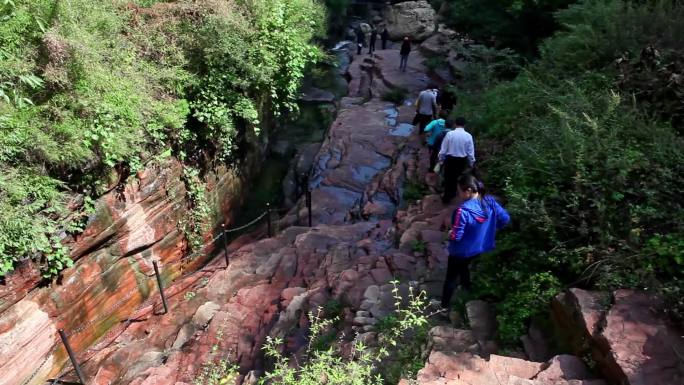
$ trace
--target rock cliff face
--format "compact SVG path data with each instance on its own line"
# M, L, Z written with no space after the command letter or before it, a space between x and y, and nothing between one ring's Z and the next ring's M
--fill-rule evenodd
M204 364L227 357L246 371L263 368L260 348L267 334L287 336L289 351L296 351L304 339L307 323L306 312L335 298L349 304L351 309L368 312L365 318L346 313L347 327L364 328L364 321L384 316L391 310L389 282L393 276L417 277L428 269L425 261L393 248L392 217L401 198L401 180L416 172L421 145L419 137L409 137L411 125L402 124L413 116L374 98L367 102L354 97L344 99L337 119L316 158L312 180L315 229L293 226L303 217L301 204L278 223L279 235L254 242L254 238L244 237L231 244L229 268L221 257L195 272L207 258L184 259L185 241L174 225L187 214L183 206L184 186L179 181L179 165L169 164L142 175L119 196L114 193L102 200L94 220L74 245L77 265L66 274L61 286L33 291L0 316L1 384L39 384L50 378L76 380L55 331L65 329L90 384L190 383ZM385 78L412 85L410 91L415 94L426 82L419 55L414 56L405 75L394 70L396 62L375 55L371 73L358 62L350 68L351 79L369 78L355 85L367 95L377 94L376 87L387 87ZM162 316L150 261L160 260L170 311ZM239 195L231 174L224 174L211 185L218 204L220 196ZM230 200L219 206L223 212L230 212Z
M83 351L105 334L114 325L130 316L143 301L157 299L158 293L151 261L159 261L164 283L168 283L203 265L213 251L212 246L205 248L203 254L190 258L185 235L179 228L188 215L187 192L181 177L183 166L173 158L159 163L151 164L128 182L122 190L113 190L97 200L96 209L83 233L71 241L70 248L76 266L65 271L60 281L46 287L36 287L40 277L27 265L16 275L10 276L2 290L0 312L0 384L41 383L61 370L66 360L66 354L55 331L64 328L75 351ZM219 222L231 223L235 208L240 205L247 176L238 177L236 170L221 167L208 174L208 202L214 211L210 228L216 228ZM258 154L253 154L245 162L254 166ZM209 239L213 236L209 231L204 238Z

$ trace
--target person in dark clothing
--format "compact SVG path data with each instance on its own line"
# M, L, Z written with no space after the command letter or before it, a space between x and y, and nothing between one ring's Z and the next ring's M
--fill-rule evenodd
M453 108L456 103L456 98L454 94L451 86L447 86L440 89L437 96L437 103L440 107L440 111L444 111L448 114Z
M371 31L369 42L369 49L368 53L371 54L375 51L375 45L377 37L377 31L374 26L373 29Z
M510 222L510 217L506 210L491 196L485 193L484 184L471 174L463 174L457 181L459 197L462 201L452 214L451 228L448 234L449 241L448 250L449 254L446 274L441 301L443 311L448 311L455 286L457 276L464 290L470 290L471 286L469 264L482 253L493 250L495 246L495 233Z
M406 71L407 61L408 63L408 57L410 53L411 49L411 45L409 37L404 37L401 47L400 52L401 61L400 62L400 68L402 71Z
M381 35L382 50L385 50L389 36L389 34L387 28L385 27L382 32Z
M361 28L359 28L356 33L357 41L357 55L361 55L363 46L365 43L365 36Z

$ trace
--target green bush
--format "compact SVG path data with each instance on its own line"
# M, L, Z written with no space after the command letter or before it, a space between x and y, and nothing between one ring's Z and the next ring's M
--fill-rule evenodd
M381 99L387 101L400 105L404 103L405 100L408 95L408 90L401 87L396 87L398 88L393 88L385 92L381 95Z
M564 8L577 0L537 0L533 1L515 0L444 0L440 2L447 3L446 12L444 20L450 26L476 39L493 45L511 48L530 57L535 54L540 40L549 36L559 27L553 16L554 11Z
M65 202L70 194L83 192L94 198L124 181L112 176L115 169L121 178L132 175L148 161L173 154L188 164L194 175L186 176L192 209L191 223L179 223L196 244L209 211L202 203L204 191L202 178L205 155L239 165L237 148L257 142L263 117L294 109L296 94L306 66L318 58L318 50L311 42L325 30L324 9L315 0L287 0L205 4L185 0L162 4L149 0L134 2L118 0L93 6L90 1L21 0L0 2L0 184L0 234L13 234L0 237L0 277L12 269L16 261L31 258L42 263L45 275L53 275L70 262L59 238L78 229L66 219Z
M627 53L635 58L647 42L657 47L675 46L674 32L680 28L682 7L671 2L660 2L656 5L618 1L583 1L557 15L566 29L544 42L541 60L527 67L515 80L501 82L480 95L461 98L460 113L469 116L473 130L500 145L481 166L487 173L488 186L504 191L513 222L512 228L500 235L496 252L482 258L475 274L478 294L500 301L498 310L502 337L510 343L522 332L525 320L545 310L549 299L563 286L574 285L612 289L619 287L645 288L666 294L674 314L684 314L677 295L682 293L683 272L681 259L684 219L683 201L676 196L684 187L684 168L681 158L684 141L671 124L653 118L660 115L648 104L648 110L629 94L620 93L620 84L614 61Z
M310 343L306 350L306 360L291 366L289 358L279 349L283 342L280 338L267 337L267 341L263 348L267 357L273 360L273 369L267 370L260 384L301 385L317 385L322 383L340 385L378 385L398 382L400 376L413 374L416 367L422 365L419 352L419 348L427 334L428 321L424 312L427 303L425 291L417 294L410 290L405 306L401 306L404 300L399 294L398 282L394 281L395 312L391 321L385 322L387 328L378 330L378 347L369 348L359 341L354 342L348 357L344 357L332 346L320 350L314 349L313 344L330 329L337 319L325 319L321 317L322 308L316 314L310 313ZM412 349L404 349L404 342L412 342ZM408 362L414 362L409 367ZM385 364L392 361L392 365Z
M405 184L402 196L403 200L407 202L412 202L421 199L428 194L429 190L427 185L423 182L417 179L411 179Z

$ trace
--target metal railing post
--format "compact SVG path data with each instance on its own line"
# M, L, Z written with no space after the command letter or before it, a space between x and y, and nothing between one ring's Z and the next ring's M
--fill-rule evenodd
M75 355L69 343L66 335L63 329L59 329L58 332L63 343L67 351L69 357L71 361L77 376L81 384L85 385L86 383L82 372Z
M224 254L226 265L227 268L229 265L229 257L227 243L227 235L225 227L225 224L221 223L222 232L223 246L224 250Z
M306 193L306 202L308 213L308 226L312 228L312 200L311 191L307 184Z
M271 237L273 236L272 231L272 225L271 210L270 203L268 203L266 204L267 208L267 215L266 213L267 219L267 224L268 236Z
M304 187L305 201L307 207L308 221L308 226L312 228L312 199L311 192L309 184L309 177L308 173L303 173L302 178Z
M166 298L163 289L163 287L160 273L159 272L157 261L153 261L153 265L158 285L164 309L164 313L162 314L167 314L168 312L168 308Z

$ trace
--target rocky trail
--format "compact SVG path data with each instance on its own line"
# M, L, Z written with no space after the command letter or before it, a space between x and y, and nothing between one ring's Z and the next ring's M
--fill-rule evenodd
M372 57L365 55L354 59L349 68L349 95L341 100L339 112L316 158L310 180L314 228L296 225L307 213L301 202L277 223L278 233L270 238L242 237L231 244L228 267L220 254L198 272L179 275L167 289L169 312L162 315L156 294L131 314L109 319L106 331L95 343L81 342L77 354L89 384L133 384L137 385L190 384L202 369L202 365L224 359L240 366L242 384L254 384L264 365L261 348L267 336L284 337L289 352L296 352L306 343L308 322L307 312L335 301L344 304L342 332L372 342L376 335L374 325L394 310L391 280L400 279L400 292L405 293L410 282L434 297L440 293L446 265L445 232L453 206L444 206L437 195L431 194L414 203L401 201L406 181L426 179L427 150L412 129L413 107L397 106L381 100L381 94L394 87L406 88L410 99L429 81L419 53L411 53L407 72L399 72L397 50L378 50ZM495 317L490 304L473 300L465 306L469 328L459 329L460 323L436 325L429 334L426 366L418 373L418 384L485 385L599 385L607 382L596 378L579 357L567 355L535 357L539 362L497 354ZM652 338L678 340L670 327L654 317L639 318L648 326L638 328L639 338L624 337L616 328L630 329L631 322L623 305L634 293L616 293L612 309L587 316L591 302L578 296L594 294L574 290L556 299L559 318L572 324L580 339L605 357L598 368L609 367L615 374L610 383L662 385L673 384L670 370L678 361L655 359L634 353L646 344L655 349ZM76 382L63 350L49 350L57 340L54 324L47 315L22 322L23 313L16 311L0 320L0 341L10 341L5 332L10 330L18 343L44 341L40 349L18 351L0 343L0 355L11 358L1 365L1 384L41 384L51 377ZM636 378L632 373L643 366L663 380ZM415 251L415 242L424 242L425 251ZM591 324L607 324L599 332ZM35 310L27 302L24 313ZM623 353L610 353L618 345Z

